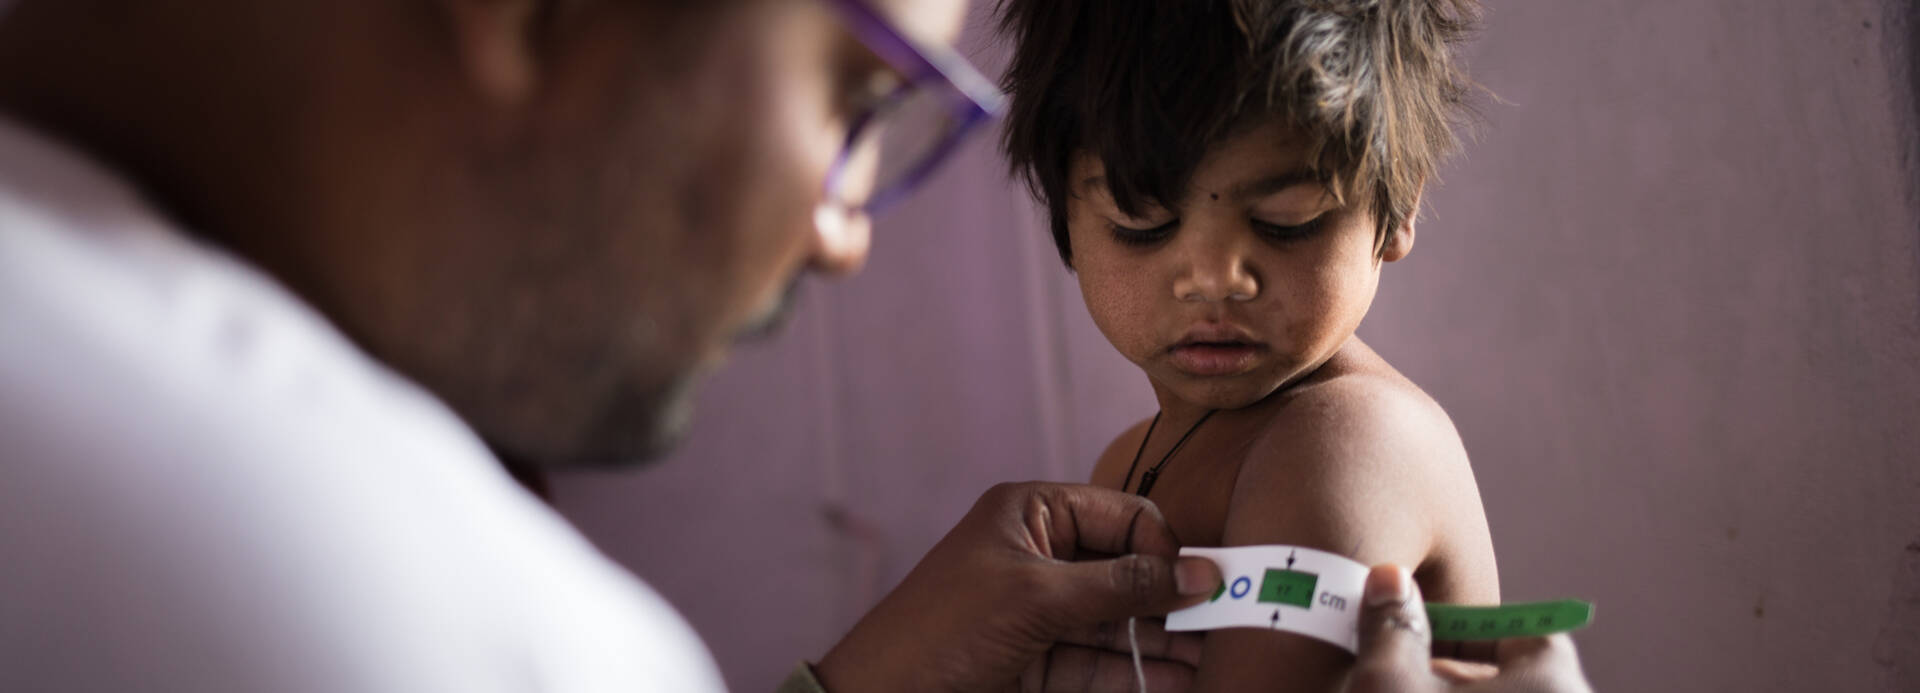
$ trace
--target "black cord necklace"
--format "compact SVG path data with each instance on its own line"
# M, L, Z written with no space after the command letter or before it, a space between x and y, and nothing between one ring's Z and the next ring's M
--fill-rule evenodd
M1157 463L1142 474L1139 486L1134 493L1145 498L1150 492L1161 471L1178 451L1206 420L1218 410L1208 410L1177 440L1175 444ZM1141 456L1161 416L1157 411L1130 465L1122 490L1131 482Z

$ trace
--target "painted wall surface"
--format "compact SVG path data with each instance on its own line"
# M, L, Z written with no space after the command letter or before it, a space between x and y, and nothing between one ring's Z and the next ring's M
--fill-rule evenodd
M1364 331L1383 354L1447 405L1463 433L1484 489L1508 599L1583 594L1600 602L1598 627L1581 639L1602 690L1719 691L1919 691L1920 437L1920 234L1914 210L1913 102L1899 73L1906 3L1729 1L1510 3L1494 7L1474 62L1479 78L1511 104L1490 106L1485 138L1448 174L1412 260L1389 274Z
M1488 104L1480 138L1431 193L1413 257L1389 268L1362 336L1448 408L1474 457L1510 600L1579 595L1599 602L1598 622L1579 642L1602 691L1920 691L1920 205L1914 173L1916 104L1908 71L1913 3L1860 0L1495 2L1472 60L1479 79L1506 102ZM560 479L558 504L598 542L673 600L711 643L736 690L769 690L799 658L816 658L996 481L1025 479L1082 480L1111 435L1153 411L1145 381L1095 332L1024 191L1007 181L989 138L976 139L932 184L937 189L882 222L870 268L849 282L813 285L792 327L775 342L743 351L705 390L693 437L675 457L643 473ZM965 42L976 61L997 71L1004 57L979 25Z

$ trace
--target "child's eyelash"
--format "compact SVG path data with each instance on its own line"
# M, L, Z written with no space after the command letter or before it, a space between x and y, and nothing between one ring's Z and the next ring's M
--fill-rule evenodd
M1110 225L1113 236L1123 244L1142 247L1154 245L1168 238L1180 223L1175 219L1159 226L1148 228L1127 227L1116 223ZM1291 241L1304 239L1313 236L1323 225L1324 215L1302 224L1287 226L1256 220L1250 222L1253 229L1262 236L1279 241Z
M1164 240L1170 235L1179 222L1175 219L1159 226L1143 229L1124 226L1116 223L1110 225L1114 238L1124 244L1134 246L1149 246Z
M1251 222L1254 229L1263 236L1276 240L1283 241L1301 240L1311 236L1320 229L1325 217L1321 216L1302 224L1286 226L1255 220Z

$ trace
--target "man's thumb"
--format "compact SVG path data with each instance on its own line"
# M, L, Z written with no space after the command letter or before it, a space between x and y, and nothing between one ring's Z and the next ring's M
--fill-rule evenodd
M1203 601L1221 585L1221 575L1217 566L1205 558L1187 557L1172 561L1162 557L1139 554L1133 554L1107 560L1073 562L1063 566L1066 576L1061 605L1069 618L1079 624L1089 624L1140 616L1157 616Z
M1349 676L1348 693L1377 693L1428 690L1434 682L1429 665L1431 635L1418 587L1404 568L1389 565L1374 567L1368 576L1359 627L1359 647L1356 663Z

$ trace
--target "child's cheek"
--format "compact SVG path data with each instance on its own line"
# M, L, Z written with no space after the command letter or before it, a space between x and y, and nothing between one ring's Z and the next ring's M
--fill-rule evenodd
M1340 242L1328 248L1297 276L1300 281L1294 301L1304 319L1295 325L1292 336L1308 348L1324 352L1334 349L1351 337L1369 308L1377 285L1380 266L1373 261L1371 227L1357 224Z
M1149 283L1146 277L1111 263L1090 261L1078 272L1079 282L1090 314L1103 334L1124 356L1137 363L1151 355L1155 350L1157 336L1155 332Z
M1170 295L1171 289L1164 285L1165 278L1154 254L1134 252L1114 239L1106 221L1077 204L1070 208L1069 232L1075 274L1090 314L1105 337L1124 356L1141 367L1164 346L1159 317L1154 311L1163 309L1162 294Z

